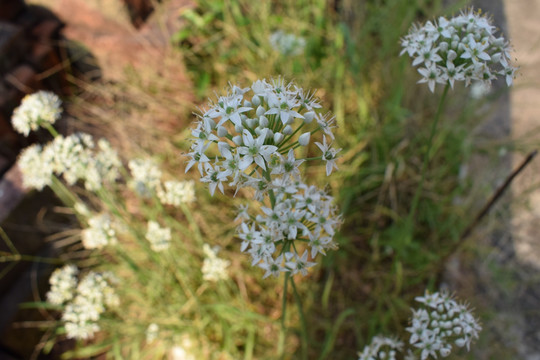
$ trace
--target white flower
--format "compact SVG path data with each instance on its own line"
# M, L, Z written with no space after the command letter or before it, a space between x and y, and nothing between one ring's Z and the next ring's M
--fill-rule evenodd
M304 50L306 43L305 39L302 37L298 37L294 34L286 33L281 30L278 30L270 35L269 41L272 47L277 51L282 54L286 56L296 56L302 54Z
M471 9L449 20L441 17L436 21L429 21L422 26L413 25L408 34L402 40L402 54L406 53L413 59L412 66L420 66L419 70L423 77L420 83L427 83L433 93L436 84L449 84L453 87L455 81L464 81L466 86L475 81L481 81L489 83L499 75L505 76L508 87L512 84L516 68L510 65L510 45L503 37L496 37L494 33L495 28L487 17L481 15L480 11L476 13Z
M68 338L79 339L84 340L92 338L100 329L98 322L102 313L109 307L114 307L119 305L119 299L111 285L112 283L117 282L116 278L110 273L99 273L91 271L81 280L77 287L75 297L66 306L62 315L62 320L65 324L66 334Z
M99 214L89 219L88 222L89 227L82 231L82 244L87 249L100 249L108 245L113 245L117 243L116 232L115 227L111 218L108 214Z
M358 360L396 360L398 352L401 352L404 344L396 338L380 336L374 336L370 344L364 347L363 351L358 353Z
M269 80L257 80L248 88L241 88L232 85L227 96L219 97L217 103L210 103L210 108L197 116L195 127L191 132L191 148L187 154L188 160L186 171L196 164L201 176L202 181L207 183L212 194L219 188L223 193L226 185L236 187L235 195L241 187L253 187L256 191L255 198L260 200L268 195L269 185L274 179L300 173L294 168L287 171L281 165L288 166L293 158L296 168L303 161L299 156L305 154L297 149L301 146L308 146L312 138L321 133L334 140L332 130L335 126L335 117L319 114L320 104L312 92L306 92L281 78ZM333 159L328 159L327 166L331 171L335 167ZM280 159L287 154L287 161L280 164Z
M411 326L405 329L411 334L409 343L421 350L421 359L426 359L430 356L437 357L437 355L446 356L450 353L453 344L462 347L466 346L468 350L473 340L478 338L481 327L466 305L460 304L445 292L436 292L432 294L426 291L424 296L415 299L425 306L422 308L413 310L413 316L411 320Z
M62 175L66 182L70 185L75 184L78 180L85 179L89 167L92 160L92 150L94 147L94 142L92 136L82 133L76 133L66 137L60 136L55 137L54 140L45 147L44 151L52 161L53 172L58 175Z
M51 287L49 291L46 295L48 302L55 305L61 305L70 300L74 297L74 293L77 286L77 280L78 270L76 266L71 264L55 270L50 277L49 282Z
M292 275L299 273L303 275L307 275L307 269L317 264L314 262L308 261L308 252L305 250L301 257L295 253L289 253L285 255L290 255L288 261L286 261L285 265L290 271Z
M117 152L112 147L108 141L104 139L99 139L97 143L99 151L93 155L84 176L85 184L85 188L91 191L97 191L106 183L114 183L119 177L122 164Z
M34 131L44 124L53 124L60 118L62 110L61 106L61 102L57 95L53 93L45 91L39 91L30 95L26 95L23 99L20 106L15 109L13 113L12 120L13 128L18 132L27 136L30 131Z
M159 223L153 221L149 221L147 225L147 232L145 238L150 242L152 250L158 252L168 249L170 245L171 235L171 228L164 228L160 227Z
M51 159L42 150L42 146L35 144L24 149L19 156L17 164L22 174L23 186L27 188L33 188L41 191L45 186L49 186L52 182L53 168Z
M240 170L245 170L254 162L265 171L266 169L265 159L267 162L270 155L277 150L277 146L269 145L263 145L266 138L266 130L264 131L255 139L251 133L246 129L243 130L243 144L245 145L238 148L238 153L243 155L239 165Z
M129 185L135 190L135 192L141 196L150 196L151 194L156 192L160 185L162 173L158 166L150 159L133 159L128 162L128 167L133 178Z
M322 158L326 163L326 175L329 176L334 168L337 169L337 165L335 163L337 159L336 155L341 149L335 150L337 149L330 148L331 144L327 144L325 135L323 138L323 143L315 142L316 146L321 150L322 154Z
M159 327L157 324L153 323L151 323L148 327L146 331L146 342L149 343L150 343L156 340L159 334Z
M178 207L181 204L186 204L191 203L195 201L195 189L194 182L191 180L187 181L167 181L163 183L163 187L159 187L157 194L159 199L163 205L170 205Z
M202 271L203 275L203 279L207 281L216 282L222 280L227 280L229 276L228 277L227 269L230 265L230 261L217 257L218 249L213 249L207 244L203 244L203 250L205 254L205 258L203 262Z

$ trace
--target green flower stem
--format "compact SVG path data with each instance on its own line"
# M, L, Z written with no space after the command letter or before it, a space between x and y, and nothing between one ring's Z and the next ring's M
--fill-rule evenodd
M59 178L52 174L52 182L49 186L58 197L66 206L73 207L77 203L81 201L72 191L68 189L65 185Z
M280 359L285 359L285 351L284 353L285 345L286 332L287 330L285 317L286 319L287 296L288 284L290 275L287 271L285 274L284 281L282 303L281 325L279 337L278 348L278 355Z
M53 126L49 123L45 123L41 125L54 137L58 137L59 135L59 134Z
M428 164L430 158L433 141L437 126L450 85L447 83L443 91L443 93L440 99L435 117L432 123L431 132L428 141L428 145L424 159L421 171L421 178L415 193L407 219L406 226L412 234L413 226L413 220L416 214L417 209L424 182Z
M180 203L180 208L186 217L186 219L187 219L193 234L195 238L201 247L204 243L204 241L199 226L192 215L192 214L189 208L186 204L182 203L181 205Z
M290 283L292 287L295 300L299 313L301 324L302 348L302 359L306 360L308 357L308 342L309 344L308 338L307 325L300 296L298 292L293 278L291 277Z

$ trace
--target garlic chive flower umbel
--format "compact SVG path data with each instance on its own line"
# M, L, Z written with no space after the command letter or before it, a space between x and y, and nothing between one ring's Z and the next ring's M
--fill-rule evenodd
M32 131L34 131L41 127L54 124L60 117L62 112L61 101L57 95L51 92L45 91L38 91L38 92L25 96L22 101L19 107L14 110L12 117L12 123L14 130L26 136Z
M186 171L196 165L201 175L201 181L207 183L212 196L218 188L223 194L226 185L236 189L251 188L254 192L254 199L262 204L254 207L243 206L237 218L241 223L238 227L238 236L242 239L241 250L252 255L252 265L260 267L266 271L265 276L273 275L277 276L282 272L306 275L307 269L316 263L312 261L319 253L324 255L326 250L336 248L333 237L342 220L331 196L317 188L306 184L301 179L299 167L309 161L321 161L325 166L327 177L337 168L336 162L339 149L333 148L335 118L321 111L322 106L313 94L280 79L257 80L248 89L231 85L228 94L220 97L199 115L195 127L192 131L192 143ZM316 144L312 148L315 156L307 157L307 149L312 141Z
M467 305L459 303L446 292L436 292L432 294L426 292L423 297L418 297L414 300L422 304L419 308L413 310L413 316L411 320L411 326L405 329L411 334L409 343L421 351L420 356L421 360L428 359L430 355L435 359L439 354L443 357L448 356L452 350L453 345L460 347L465 347L470 351L470 346L473 341L478 338L481 327L478 321L473 315Z
M422 26L415 25L410 29L409 34L402 39L401 44L403 48L401 54L407 53L413 60L413 66L418 66L418 72L423 76L419 83L428 83L429 89L433 92L436 84L448 84L453 88L455 82L463 81L467 87L474 81L479 81L489 84L499 76L503 76L508 86L512 84L515 73L517 69L510 64L510 44L503 36L496 35L496 28L491 23L490 19L479 11L475 12L472 8L449 20L440 16L438 20L428 21Z
M409 342L405 344L395 337L376 336L358 355L360 360L395 359L413 359L417 360L436 359L440 357L447 357L453 351L454 347L470 349L472 342L478 338L481 330L481 326L467 305L460 303L446 292L440 292L430 293L426 290L425 295L414 299L422 305L412 309L413 316L410 320L410 326L405 329L410 335Z

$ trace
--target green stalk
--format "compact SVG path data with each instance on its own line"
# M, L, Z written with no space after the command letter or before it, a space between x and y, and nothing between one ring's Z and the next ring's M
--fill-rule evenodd
M292 286L296 304L298 309L301 323L302 348L302 358L305 360L308 358L308 342L309 344L308 338L307 325L300 296L299 295L293 278L291 278L291 286Z
M44 124L40 124L54 137L60 136L59 135L59 134L56 130L51 124L47 123L42 123Z
M284 278L284 287L282 301L281 327L279 336L278 347L278 355L280 359L285 359L284 344L285 346L286 331L287 331L285 318L286 318L287 297L288 283L290 275L287 271Z
M425 179L427 168L429 161L434 137L443 107L450 85L447 83L445 87L442 95L440 99L435 117L432 123L431 132L428 141L428 145L424 159L421 171L421 178L417 188L414 196L406 223L406 224L411 234L414 227L413 226L413 218L415 217L420 197Z

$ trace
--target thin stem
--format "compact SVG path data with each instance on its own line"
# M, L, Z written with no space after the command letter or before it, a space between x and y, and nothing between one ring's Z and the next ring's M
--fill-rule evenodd
M278 348L278 355L281 359L285 359L285 354L284 350L285 346L286 331L287 331L285 318L286 318L287 297L288 283L290 275L287 271L285 274L284 281L282 303L281 325L279 337Z
M304 360L308 358L308 343L309 345L308 338L307 325L300 296L298 292L293 278L291 276L291 280L290 280L294 295L296 304L298 309L301 323L302 347L302 357Z
M59 134L56 130L52 125L48 123L45 123L41 125L54 137L60 136L59 135Z
M431 153L431 150L433 143L434 136L436 131L440 116L442 112L444 102L449 89L449 84L446 84L442 95L440 99L435 117L432 123L431 132L428 141L428 145L424 159L421 171L421 178L415 193L406 223L412 233L413 228L412 223L413 218L415 217L417 208L419 203L420 195L422 191L426 173Z

